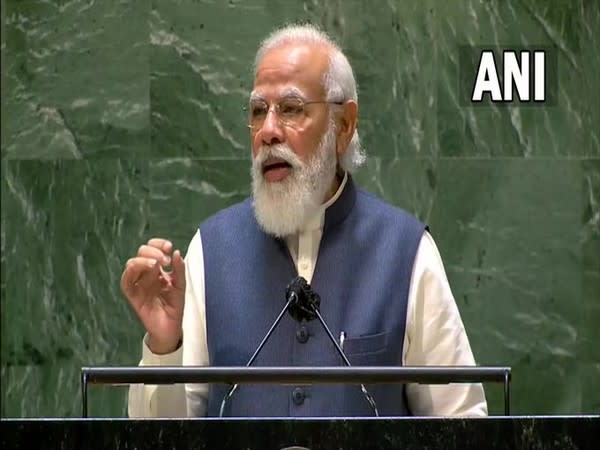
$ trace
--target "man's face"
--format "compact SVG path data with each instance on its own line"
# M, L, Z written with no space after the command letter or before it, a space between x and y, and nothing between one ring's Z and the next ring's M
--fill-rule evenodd
M271 106L287 99L306 101L325 101L325 94L322 82L323 76L328 68L328 56L326 48L297 44L292 44L273 49L264 56L257 69L252 98L270 107L260 128L251 131L253 159L257 157L262 148L279 144L288 146L303 163L307 163L315 152L328 127L328 104L311 104L306 106L303 119L293 124L281 122L281 111L277 111ZM276 159L264 161L263 168L263 175L266 182L275 183L285 180L293 169L288 165Z
M251 128L253 161L252 167L253 205L257 221L266 232L278 236L286 236L299 231L325 200L335 178L337 164L336 145L336 127L330 122L327 105L320 103L298 108L303 102L324 101L325 94L322 84L323 75L328 67L327 53L318 49L295 45L277 48L267 53L258 67L250 108L253 119L249 121L256 127ZM278 111L272 105L279 105Z

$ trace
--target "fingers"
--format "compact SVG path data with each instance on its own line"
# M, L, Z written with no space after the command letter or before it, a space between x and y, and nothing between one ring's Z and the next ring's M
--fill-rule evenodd
M148 241L147 245L151 247L153 247L160 250L164 253L170 255L173 249L173 244L168 240L160 238L153 238Z
M169 240L158 238L153 238L139 248L136 256L128 260L121 279L121 290L130 299L138 297L141 292L151 293L165 288L171 283L175 288L185 289L185 264L179 250L174 251L172 258L173 245ZM171 271L167 271L166 266L171 266Z
M185 289L185 264L179 250L175 250L173 254L172 272L173 278L172 280L173 286L179 289Z
M157 278L160 270L160 266L155 259L151 259L140 257L130 258L127 263L121 279L121 288L124 294L129 297L133 294L137 285L144 281L144 279L148 280Z
M170 253L166 253L160 248L154 246L148 245L143 245L138 248L137 256L140 257L157 261L163 266L167 266L170 265L171 261Z

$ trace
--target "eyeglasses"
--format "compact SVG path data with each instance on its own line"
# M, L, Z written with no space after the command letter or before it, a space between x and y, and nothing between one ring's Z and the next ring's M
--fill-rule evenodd
M263 125L269 112L273 109L281 123L292 128L300 128L304 123L307 116L307 106L314 104L326 104L343 105L344 101L305 101L299 98L293 97L284 97L277 102L271 105L262 100L252 100L246 109L248 116L248 127L254 132L258 131Z

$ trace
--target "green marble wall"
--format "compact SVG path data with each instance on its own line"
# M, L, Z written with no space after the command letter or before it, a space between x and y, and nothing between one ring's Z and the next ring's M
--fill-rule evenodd
M600 5L593 0L404 1L183 0L89 1L6 0L2 2L2 317L1 354L2 416L75 416L80 413L79 370L82 365L137 364L142 328L119 291L118 284L124 261L150 236L163 235L184 249L199 220L249 194L249 140L240 110L251 87L251 62L260 38L283 21L307 20L320 24L339 40L354 66L359 86L360 128L370 161L355 177L365 188L410 211L429 223L440 249L477 358L481 365L510 365L513 369L513 413L552 414L600 411L600 349L600 205ZM553 107L464 107L458 99L460 45L554 45L558 52L558 101ZM93 387L89 395L92 415L125 416L126 389ZM502 412L501 386L486 385L492 414Z

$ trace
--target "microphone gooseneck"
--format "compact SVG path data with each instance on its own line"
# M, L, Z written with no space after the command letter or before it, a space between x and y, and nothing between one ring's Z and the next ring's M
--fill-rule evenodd
M249 367L254 361L268 340L292 303L298 299L296 299L297 293L291 293L287 298L286 303L268 331L252 356L247 363L245 367ZM228 392L225 395L221 403L219 414L219 417L223 417L225 407L228 401L233 395L237 389L239 385L238 383L232 385Z
M317 318L321 324L329 338L334 345L339 355L346 366L350 367L351 365L343 350L338 343L320 313L320 296L314 291L303 277L297 277L288 285L286 298L290 299L291 295L297 301L291 304L288 311L293 318L299 322L303 320L309 321ZM363 384L361 383L361 390L363 394L376 416L380 416L374 399Z
M286 289L286 303L280 312L246 365L247 368L253 363L287 311L298 322L318 319L342 360L347 367L351 365L343 350L335 339L325 321L320 313L320 297L311 287L303 277L298 276L289 283ZM224 411L227 403L231 398L239 387L238 383L232 385L230 389L224 396L220 406L219 417L223 417ZM363 395L368 402L375 415L379 416L376 404L374 399L363 384L361 383L361 390Z

